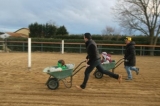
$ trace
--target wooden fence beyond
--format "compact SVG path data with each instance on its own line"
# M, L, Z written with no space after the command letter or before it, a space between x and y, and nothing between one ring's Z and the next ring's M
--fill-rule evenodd
M12 46L22 47L22 51L25 52L26 52L25 48L27 48L28 44L28 42L26 41L0 41L0 47L4 50L2 51L7 51L7 48L14 47ZM105 51L117 51L121 53L122 55L125 49L125 44L100 44L98 43L97 45L100 52ZM136 53L138 53L138 55L145 55L145 52L151 51L148 49L145 48L155 47L155 50L152 51L156 52L160 52L160 45L135 45L136 49ZM47 45L45 44L49 45L60 45L56 47L55 48L58 48L61 53L62 48L60 47L62 47L62 43L60 42L32 42L32 49L33 47L38 48L40 48L40 51L43 52L44 47L47 47L43 45ZM82 53L83 50L85 50L85 44L83 43L70 43L64 42L64 53L65 51L65 50L70 49L78 49L79 52L77 53ZM39 44L39 46L34 46L34 44ZM50 48L54 49L54 47L50 46L46 46L48 47L52 47Z

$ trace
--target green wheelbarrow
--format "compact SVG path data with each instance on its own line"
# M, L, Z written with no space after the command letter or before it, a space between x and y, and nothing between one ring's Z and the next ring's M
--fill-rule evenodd
M49 76L49 77L46 83L47 87L52 90L56 90L59 86L59 81L62 81L64 83L65 87L70 88L72 87L72 77L77 73L83 68L85 67L85 65L83 66L80 65L86 61L82 61L76 68L74 68L74 64L66 64L67 68L66 70L61 71L51 72L50 69L55 67L56 68L57 66L46 67L43 71L44 72L50 75ZM69 80L66 79L69 78Z
M121 59L116 62L117 61L113 60L109 63L107 64L102 64L102 65L104 69L110 71L108 70L112 70L113 74L114 72L114 71L118 66L124 62L124 58ZM97 69L96 69L93 75L96 77L94 78L101 79L103 77L103 73L101 72Z

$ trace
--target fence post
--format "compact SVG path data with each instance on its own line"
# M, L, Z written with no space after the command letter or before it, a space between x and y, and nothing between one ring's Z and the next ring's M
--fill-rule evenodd
M24 41L23 44L23 53L24 51L24 47L25 49L24 45Z
M28 38L28 69L32 68L31 67L31 38Z
M124 53L123 52L124 48L122 45L122 56Z
M62 40L62 51L61 51L63 55L64 53L64 40Z
M41 52L43 52L43 43L41 43Z
M145 54L145 47L143 47L143 57Z
M80 45L80 54L81 52L81 43Z
M7 50L7 42L6 38L7 40L6 36L5 34L4 42L4 46L5 52L7 52L6 48Z

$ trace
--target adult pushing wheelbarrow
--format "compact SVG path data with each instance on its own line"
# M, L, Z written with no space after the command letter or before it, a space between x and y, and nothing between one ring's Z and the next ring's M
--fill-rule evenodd
M93 41L95 40L92 40L91 35L90 33L85 33L83 37L85 42L87 54L86 59L87 61L86 66L87 66L84 73L85 77L84 75L84 79L81 85L79 85L75 86L79 89L85 89L89 78L90 73L92 72L95 67L101 72L104 74L108 75L113 78L117 79L119 83L122 81L122 75L118 74L116 74L107 70L105 70L102 66L100 56L97 48L97 44Z

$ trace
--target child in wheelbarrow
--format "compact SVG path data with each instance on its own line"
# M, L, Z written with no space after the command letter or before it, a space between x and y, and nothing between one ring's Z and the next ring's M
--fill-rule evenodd
M111 59L111 55L106 52L102 52L101 57L101 63L103 64L107 64L111 62L112 60Z
M63 71L67 69L67 65L66 67L65 62L64 60L60 60L57 62L57 66L55 67L51 67L50 70L47 70L50 72Z

